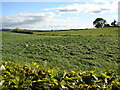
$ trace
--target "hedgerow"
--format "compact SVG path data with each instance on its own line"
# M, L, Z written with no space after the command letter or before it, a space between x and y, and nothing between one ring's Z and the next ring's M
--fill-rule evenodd
M53 68L49 66L48 65L46 61L40 65L39 66L36 62L21 64L17 64L13 62L7 61L9 62L3 61L1 68L2 72L2 76L0 84L2 85L2 89L5 90L120 90L120 78L114 70L104 71L105 72L100 72L100 74L97 74L96 71L86 71L81 72L69 71L60 71L60 69L59 67Z
M17 29L13 29L12 32L19 33L32 34L33 34L33 32L29 30L23 30Z

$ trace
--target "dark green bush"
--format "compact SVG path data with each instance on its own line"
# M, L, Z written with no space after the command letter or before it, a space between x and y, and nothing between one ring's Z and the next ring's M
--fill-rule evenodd
M33 34L33 32L28 30L23 30L17 29L13 29L12 32L19 33L32 34Z

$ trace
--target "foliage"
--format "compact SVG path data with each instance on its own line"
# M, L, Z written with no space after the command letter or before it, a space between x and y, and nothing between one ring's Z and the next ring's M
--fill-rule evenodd
M105 24L104 27L112 27L108 24Z
M113 27L119 27L119 26L116 21L115 19L111 24Z
M120 77L116 74L114 70L112 70L105 72L101 72L101 74L96 74L95 71L90 71L84 72L86 71L81 72L77 72L73 71L67 72L65 71L59 72L59 68L52 68L49 66L48 66L46 61L44 61L43 66L41 66L34 62L30 63L21 64L17 64L13 62L7 62L3 61L3 66L4 64L5 69L2 69L2 82L3 80L2 86L2 90L39 90L65 90L72 90L74 89L79 90L77 89L83 90L87 89L92 90L102 89L113 90L119 90L120 88Z
M2 28L2 31L11 31L11 29L6 28Z
M23 30L16 28L17 29L13 29L12 32L19 33L32 34L33 34L33 32L29 30L30 31L26 30Z
M94 24L96 28L99 28L104 27L105 23L106 25L106 20L102 18L98 18L93 22L93 26Z

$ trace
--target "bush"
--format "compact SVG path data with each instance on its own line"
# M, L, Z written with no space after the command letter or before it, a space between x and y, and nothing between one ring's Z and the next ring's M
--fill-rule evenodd
M108 24L105 24L104 27L112 27Z
M48 66L46 60L41 66L34 62L30 63L21 64L17 64L13 62L4 62L3 60L3 64L2 67L4 66L3 70L2 71L2 79L1 81L2 85L2 89L9 90L25 90L23 89L35 90L70 90L68 89L72 90L74 89L79 90L77 89L86 90L97 90L97 89L101 90L105 89L110 90L120 90L120 77L116 74L114 70L111 70L107 72L101 72L101 74L96 74L95 71L81 72L77 72L73 71L67 72L65 71L61 72L60 73L59 68L51 68Z
M32 31L24 30L17 29L13 29L12 32L19 33L32 34L34 33Z

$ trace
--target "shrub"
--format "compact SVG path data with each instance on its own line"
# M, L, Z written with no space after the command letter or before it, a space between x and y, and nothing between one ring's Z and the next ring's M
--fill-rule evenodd
M19 33L32 34L34 33L32 31L24 30L17 29L13 29L12 32Z
M80 89L84 90L89 89L93 90L100 89L115 90L119 90L120 88L120 79L117 74L116 74L114 70L111 70L107 72L103 72L100 74L96 74L95 71L81 72L69 71L71 72L62 71L60 73L59 68L51 68L48 66L46 60L41 66L34 62L30 63L21 64L17 64L13 62L4 62L3 60L3 66L5 67L2 71L2 78L1 82L2 84L2 89L9 90L22 90L26 89L33 90L53 90L57 89L59 90L63 89L67 90L72 89Z

